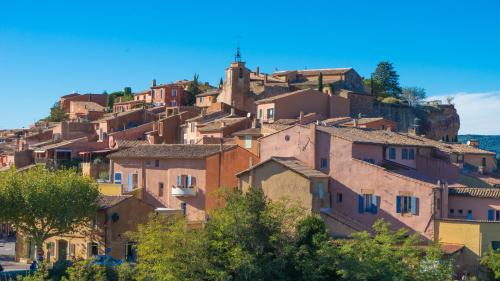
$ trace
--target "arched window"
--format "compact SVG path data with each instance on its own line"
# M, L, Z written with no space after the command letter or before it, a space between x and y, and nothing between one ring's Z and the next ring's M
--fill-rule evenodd
M242 79L243 77L243 72L242 68L239 68L239 74L238 75L239 79Z

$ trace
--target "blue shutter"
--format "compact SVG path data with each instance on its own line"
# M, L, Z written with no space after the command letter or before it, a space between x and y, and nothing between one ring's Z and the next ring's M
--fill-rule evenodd
M371 208L372 206L371 210L373 214L376 214L377 212L377 197L374 193L372 196L372 204Z
M188 175L187 178L187 187L191 186L191 175Z
M359 203L358 207L358 211L359 213L363 213L364 211L364 200L363 195L359 195L358 198L358 203Z
M396 211L397 213L401 213L401 201L402 197L401 196L397 196L396 199Z
M177 186L181 186L182 185L181 181L181 177L179 174L177 177Z
M417 215L417 198L412 196L411 199L411 212L413 215Z
M128 174L128 178L127 183L128 191L131 191L133 188L133 179L132 181L133 176L132 174Z
M121 185L122 180L121 173L117 173L119 172L115 173L114 182L116 183L120 183Z
M489 209L488 212L488 219L489 221L493 221L494 219L494 215L495 213L493 209Z

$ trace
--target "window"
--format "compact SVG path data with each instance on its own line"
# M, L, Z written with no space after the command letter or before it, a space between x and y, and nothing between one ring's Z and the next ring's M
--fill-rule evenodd
M75 257L76 249L76 245L72 243L70 243L69 246L69 255L73 260Z
M406 214L410 214L417 215L418 211L418 198L412 196L408 196L407 195L403 196L397 196L396 199L396 211L397 213Z
M496 210L496 221L500 221L500 210Z
M408 158L410 160L414 160L415 158L415 151L412 147L412 149L408 149L409 153Z
M244 147L248 149L252 148L252 137L250 136L245 136L245 140Z
M158 188L158 195L159 197L163 197L164 195L164 186L163 182L160 182Z
M114 176L114 183L117 184L121 184L122 182L122 174L120 172L116 172Z
M485 167L486 165L486 159L484 156L482 159L482 166Z
M450 209L449 213L451 214L449 215L454 215L454 209Z
M125 254L127 263L128 262L135 262L136 260L137 255L136 252L136 244L133 242L127 242L126 245L126 252Z
M194 144L195 143L194 139L191 139L189 142L189 144Z
M177 89L172 89L171 91L171 95L172 97L176 97L177 95Z
M262 119L263 117L263 110L261 109L259 109L259 119Z
M458 209L458 213L459 215L463 215L463 210L462 209Z
M163 98L163 93L164 93L162 88L160 91L160 98Z
M181 204L181 210L183 211L183 215L186 216L187 214L187 203L183 202Z
M329 168L328 167L328 159L324 158L321 158L320 161L320 168L325 169Z
M492 241L492 249L496 251L499 250L500 250L500 241Z
M238 77L240 79L244 78L243 77L243 72L242 68L239 68Z
M92 242L91 244L90 242L90 247L89 251L90 257L91 257L99 255L99 247L97 243L96 242Z
M408 153L407 155L408 150L405 148L404 149L403 147L401 156L403 160L407 160L408 158Z
M290 136L289 135L285 135L285 141L289 142L288 141L290 140Z
M496 213L495 210L493 209L489 209L488 212L488 220L490 221L494 221L495 219L495 213L498 215L498 211ZM498 218L497 216L497 221L498 219Z
M195 130L195 126L194 122L191 122L190 125L190 131L193 133Z
M274 118L274 108L269 108L271 109L267 109L267 119L273 120Z
M158 168L160 167L160 160L155 160L155 167Z
M372 194L360 194L358 197L359 202L358 207L358 212L361 213L367 212L369 213L376 214L377 212L377 199L376 195Z
M396 149L394 147L390 147L392 148L389 148L389 159L394 160L396 159Z
M319 196L320 199L323 199L324 195L324 189L323 184L322 182L318 182L316 185L317 192Z
M473 220L473 217L472 210L468 210L467 215L467 220Z
M204 97L200 97L199 100L200 103L202 103L204 99Z
M336 196L336 200L339 204L340 202L341 204L343 197L342 193L337 193Z
M151 166L152 165L152 161L150 160L146 160L146 166Z

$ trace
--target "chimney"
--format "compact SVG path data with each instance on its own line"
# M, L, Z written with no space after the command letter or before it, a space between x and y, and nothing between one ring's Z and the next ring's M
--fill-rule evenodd
M268 74L264 74L264 83L267 83L268 81Z
M475 139L470 139L472 140L467 141L467 145L472 147L479 148L480 143L479 140Z
M302 111L300 111L299 116L299 124L302 125L303 123L304 116L304 112Z
M251 128L257 128L257 118L254 118L252 121Z
M257 65L255 72L257 77L258 75L259 77L260 71L260 70L258 66Z
M230 115L233 116L235 115L235 109L232 107L230 110Z
M153 79L152 82L152 87L155 87L156 85L156 79Z
M122 103L123 101L123 97L120 97L119 99L119 103Z

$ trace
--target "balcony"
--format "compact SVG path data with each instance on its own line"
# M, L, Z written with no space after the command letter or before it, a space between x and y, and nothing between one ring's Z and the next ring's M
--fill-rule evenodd
M172 186L172 196L177 197L191 197L196 195L196 188L193 186L185 187L187 186Z

